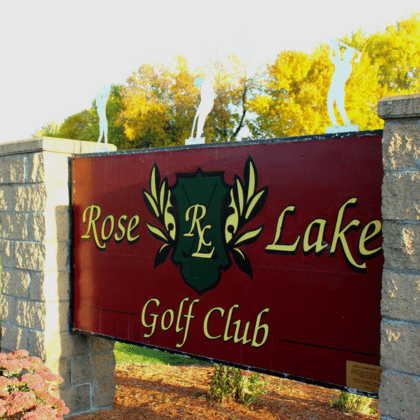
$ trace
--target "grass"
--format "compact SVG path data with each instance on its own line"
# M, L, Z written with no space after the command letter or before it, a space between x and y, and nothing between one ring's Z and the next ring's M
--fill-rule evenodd
M124 343L116 342L114 350L117 365L138 363L139 364L154 364L177 365L200 364L206 364L206 362L196 359L155 350Z
M353 394L348 393L341 391L337 399L333 399L330 404L331 408L336 408L344 413L348 413L350 414L358 412L364 414L373 414L376 412L370 407L372 400L370 398Z

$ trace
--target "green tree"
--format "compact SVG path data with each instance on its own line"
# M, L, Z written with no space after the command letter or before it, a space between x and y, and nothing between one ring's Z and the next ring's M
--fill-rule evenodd
M59 137L68 139L85 140L89 140L90 128L93 123L93 117L91 111L86 109L78 113L70 116L66 118L60 128L59 133Z
M99 118L96 107L96 100L94 100L90 109L82 111L68 117L61 125L54 122L49 123L33 134L33 137L38 137L45 136L90 141L94 142L98 140L99 134ZM124 132L124 127L119 121L119 115L123 109L122 92L123 86L112 84L110 95L106 106L106 110L108 125L108 142L115 145L120 149L130 148L132 145L128 140Z
M55 121L51 121L43 126L33 134L32 135L33 138L46 137L59 137L60 127L61 127L61 123Z
M118 150L130 148L131 144L124 132L124 126L119 120L119 116L123 109L123 86L114 84L111 87L110 95L107 102L106 108L106 112L108 124L108 142L117 146ZM97 141L99 136L99 117L96 106L96 101L95 99L90 110L92 117L92 122L90 126L89 125L87 140L92 141Z

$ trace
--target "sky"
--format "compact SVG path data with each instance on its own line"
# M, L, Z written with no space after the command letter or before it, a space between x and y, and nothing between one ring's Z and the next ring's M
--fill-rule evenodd
M122 0L114 1L100 0L17 0L4 2L0 8L0 31L1 121L0 143L32 138L32 134L50 121L62 121L67 117L90 107L96 94L105 83L122 83L145 62L160 62L169 64L175 56L181 54L187 58L191 68L203 65L206 59L231 53L239 53L251 59L254 66L267 61L272 62L281 50L297 50L309 52L320 43L349 34L361 28L368 33L385 30L386 26L420 11L420 1L400 0L391 7L382 0L354 0L350 1L310 0L293 1L271 0L213 0L209 1L193 0Z

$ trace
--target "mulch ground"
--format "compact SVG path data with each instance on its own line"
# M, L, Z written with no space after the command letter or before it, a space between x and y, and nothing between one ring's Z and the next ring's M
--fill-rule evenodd
M285 419L318 420L379 419L377 399L373 401L371 406L377 414L344 414L329 406L332 397L338 395L339 391L332 390L274 377L270 377L267 393L260 397L258 401L248 407L232 401L226 401L222 403L211 402L205 397L208 381L208 374L212 371L212 367L192 365L188 366L148 365L132 364L134 365L117 365L115 372L115 379L117 390L112 410L100 411L95 413L75 416L71 420L117 420L164 419L242 419L281 420Z

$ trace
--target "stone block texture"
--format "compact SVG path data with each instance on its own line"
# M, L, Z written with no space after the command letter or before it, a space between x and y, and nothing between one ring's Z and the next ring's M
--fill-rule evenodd
M420 394L420 378L402 373L396 373L385 369L382 374L381 386L379 393L379 409L382 420L388 416L392 419L405 420L420 420L420 412L419 408Z
M412 272L420 270L420 224L398 223L395 221L390 221L384 220L383 225L383 248L385 259L384 266L386 269L399 271L404 270L408 270Z
M388 270L384 270L383 275L381 311L383 317L395 320L407 321L415 323L420 323L420 274L409 274Z
M381 363L382 367L409 373L420 376L420 325L407 325L396 323L388 323L384 321L381 326Z
M382 99L378 104L378 117L385 119L382 143L384 174L382 189L383 241L384 258L384 269L382 278L381 325L381 364L384 369L379 394L379 406L382 419L420 420L420 95L409 95Z
M413 221L420 221L420 171L411 171L397 172L393 171L385 174L383 182L382 194L384 210L387 212L383 214L383 218L388 219L392 219L402 221L406 220Z
M41 138L0 144L0 252L2 269L1 284L1 351L7 353L17 349L27 349L31 356L40 357L53 372L63 377L64 381L59 387L59 395L71 411L67 418L82 412L93 412L101 408L112 408L115 391L114 372L115 368L114 345L113 341L70 332L70 200L71 178L70 166L72 154L81 153L91 153L97 147L96 143L62 139ZM116 150L115 146L110 145L110 150Z

